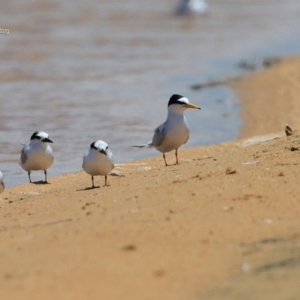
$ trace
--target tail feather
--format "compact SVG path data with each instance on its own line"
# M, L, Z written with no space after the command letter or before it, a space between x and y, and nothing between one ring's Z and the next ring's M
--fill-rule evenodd
M145 147L149 148L153 147L152 140L151 140L146 144L136 145L132 145L132 147L141 148L145 148Z
M143 144L141 145L133 145L130 147L141 148L148 147L148 145L147 144Z

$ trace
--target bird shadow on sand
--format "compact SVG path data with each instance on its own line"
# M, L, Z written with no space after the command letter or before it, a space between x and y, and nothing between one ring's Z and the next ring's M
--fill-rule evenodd
M42 185L51 184L51 183L43 181L35 181L30 183L33 183L31 184Z
M82 189L78 189L75 191L84 191L96 189L101 188L101 186L96 186L94 187L87 187Z

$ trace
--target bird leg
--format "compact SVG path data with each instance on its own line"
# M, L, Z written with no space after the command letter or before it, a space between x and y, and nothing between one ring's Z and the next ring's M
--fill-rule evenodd
M31 179L30 172L28 172L29 182L32 183Z
M111 185L107 183L107 175L105 175L105 186L109 186Z
M95 177L91 176L92 182L92 188L95 188L94 183L94 178Z
M175 151L176 163L174 164L178 165L179 164L178 157L178 151L177 150L179 149L175 149Z
M165 153L163 153L163 157L165 162L165 166L168 166L165 155Z
M48 171L44 170L45 178L45 183L49 183L47 181L47 172Z

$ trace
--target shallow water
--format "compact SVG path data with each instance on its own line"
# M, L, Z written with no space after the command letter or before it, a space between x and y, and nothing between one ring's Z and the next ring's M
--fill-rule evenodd
M49 170L49 177L81 170L82 157L90 143L97 139L103 139L109 144L117 163L158 154L154 149L133 149L129 145L142 143L151 139L154 128L165 120L168 100L173 93L182 94L201 107L201 111L187 111L186 115L191 129L190 140L184 147L217 143L234 139L242 122L238 115L239 109L238 100L230 89L223 86L196 91L189 88L192 84L215 78L234 75L243 72L236 66L240 60L265 56L286 55L299 52L300 4L298 0L232 1L210 0L210 14L180 18L172 15L176 1L154 1L129 0L121 4L111 1L98 1L94 0L80 1L69 0L59 1L27 1L18 0L1 4L0 28L9 28L9 35L0 34L0 142L0 168L5 175L6 186L12 186L27 182L27 175L18 164L21 143L27 142L34 131L39 130L47 131L54 142L55 163ZM43 179L42 172L33 172L33 180Z

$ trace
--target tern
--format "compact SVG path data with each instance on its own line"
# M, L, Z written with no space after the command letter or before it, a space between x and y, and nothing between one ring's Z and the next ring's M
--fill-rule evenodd
M101 175L105 177L105 186L108 186L107 181L107 174L113 170L114 166L113 159L113 154L109 149L107 143L101 140L95 140L90 146L86 153L84 154L82 167L85 172L91 175L92 183L92 188L95 188L94 181L94 176L98 176Z
M165 161L165 166L168 166L165 155L165 153L175 150L176 163L174 164L179 164L178 157L178 148L187 142L189 138L189 128L186 119L184 115L185 110L189 108L196 109L201 109L201 108L189 102L189 100L185 97L174 93L171 97L168 103L168 113L166 121L155 129L153 139L146 144L132 146L141 148L146 147L155 147L159 151L163 153L164 163Z
M23 169L28 172L29 182L32 183L30 175L31 171L43 170L45 175L45 183L47 183L47 170L53 163L54 159L52 149L48 143L53 143L49 136L46 132L41 131L37 131L32 134L29 142L25 146L24 144L21 151L20 164Z
M0 170L0 193L2 193L3 192L5 188L4 181L4 176L2 172Z

